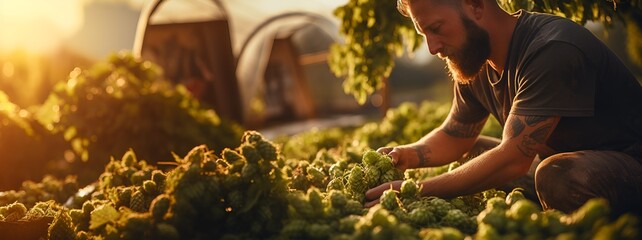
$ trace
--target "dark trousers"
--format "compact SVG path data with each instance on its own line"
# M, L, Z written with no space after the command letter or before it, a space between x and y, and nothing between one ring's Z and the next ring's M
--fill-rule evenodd
M604 198L609 201L612 214L617 215L627 212L642 216L642 143L638 143L623 151L607 151L589 150L554 154L540 161L539 156L535 159L528 173L522 177L497 188L508 192L517 187L523 188L525 196L534 201L539 201L544 209L556 209L566 213L570 213L580 207L589 199L599 197ZM480 137L470 154L476 155L499 144L499 139Z

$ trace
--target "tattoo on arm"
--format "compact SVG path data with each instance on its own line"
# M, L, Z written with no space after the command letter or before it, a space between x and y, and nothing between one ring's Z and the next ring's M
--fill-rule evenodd
M510 133L510 138L514 138L518 136L522 133L526 126L525 125L519 118L515 118L512 122L511 120L510 128L508 129Z
M538 152L539 149L545 145L548 137L554 128L558 118L554 117L528 116L514 116L510 118L507 130L507 135L509 139L514 139L519 141L517 148L521 151L524 156L531 157L535 156Z
M429 149L427 146L417 146L414 148L415 150L419 160L419 164L418 167L422 167L426 166L426 164L430 159L430 157L425 156L431 153L430 147Z
M536 124L544 121L547 120L547 117L539 116L525 116L525 121L528 126L532 126Z
M446 123L442 129L445 133L451 136L459 138L468 138L475 137L479 135L486 121L484 120L477 123L461 123L451 118L449 118Z

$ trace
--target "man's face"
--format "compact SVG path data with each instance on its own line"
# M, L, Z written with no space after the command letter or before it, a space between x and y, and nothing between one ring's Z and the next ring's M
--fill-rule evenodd
M480 27L460 10L453 6L446 4L434 4L430 1L412 1L410 5L411 16L418 32L425 37L430 52L434 55L438 55L440 58L445 59L451 75L456 82L467 83L473 80L486 62L490 54L490 49L489 36L487 31Z

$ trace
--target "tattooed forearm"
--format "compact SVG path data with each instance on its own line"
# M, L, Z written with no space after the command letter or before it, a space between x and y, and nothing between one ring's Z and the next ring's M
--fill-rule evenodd
M552 127L551 123L547 125L544 125L536 129L528 135L531 138L538 143L543 144L545 143L546 138Z
M537 150L541 145L545 144L546 137L547 137L552 127L550 124L548 125L540 126L529 134L523 136L521 143L518 148L524 155L529 157L533 157L537 154Z
M555 127L559 118L555 117L527 116L518 116L512 115L507 123L506 135L507 139L515 140L517 144L517 148L524 156L531 157L535 156L545 145L548 137Z
M469 138L478 136L482 129L486 121L482 121L478 123L473 123L467 124L458 122L452 119L448 119L445 125L442 129L445 133L451 136L461 138Z
M422 167L426 166L426 164L430 159L429 155L431 152L430 148L429 148L426 146L416 146L415 149L417 155L419 160L418 166L416 167Z
M508 130L509 134L510 133L509 137L512 138L514 138L518 136L522 133L526 126L525 125L520 118L515 118L514 120L510 122L510 127Z

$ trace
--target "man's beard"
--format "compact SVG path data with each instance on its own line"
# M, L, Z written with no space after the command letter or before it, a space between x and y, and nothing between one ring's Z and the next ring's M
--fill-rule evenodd
M461 49L457 50L447 57L446 62L450 73L454 81L460 83L467 84L474 80L486 62L490 54L490 45L488 32L480 27L467 17L463 15L461 18L466 30L466 41Z

